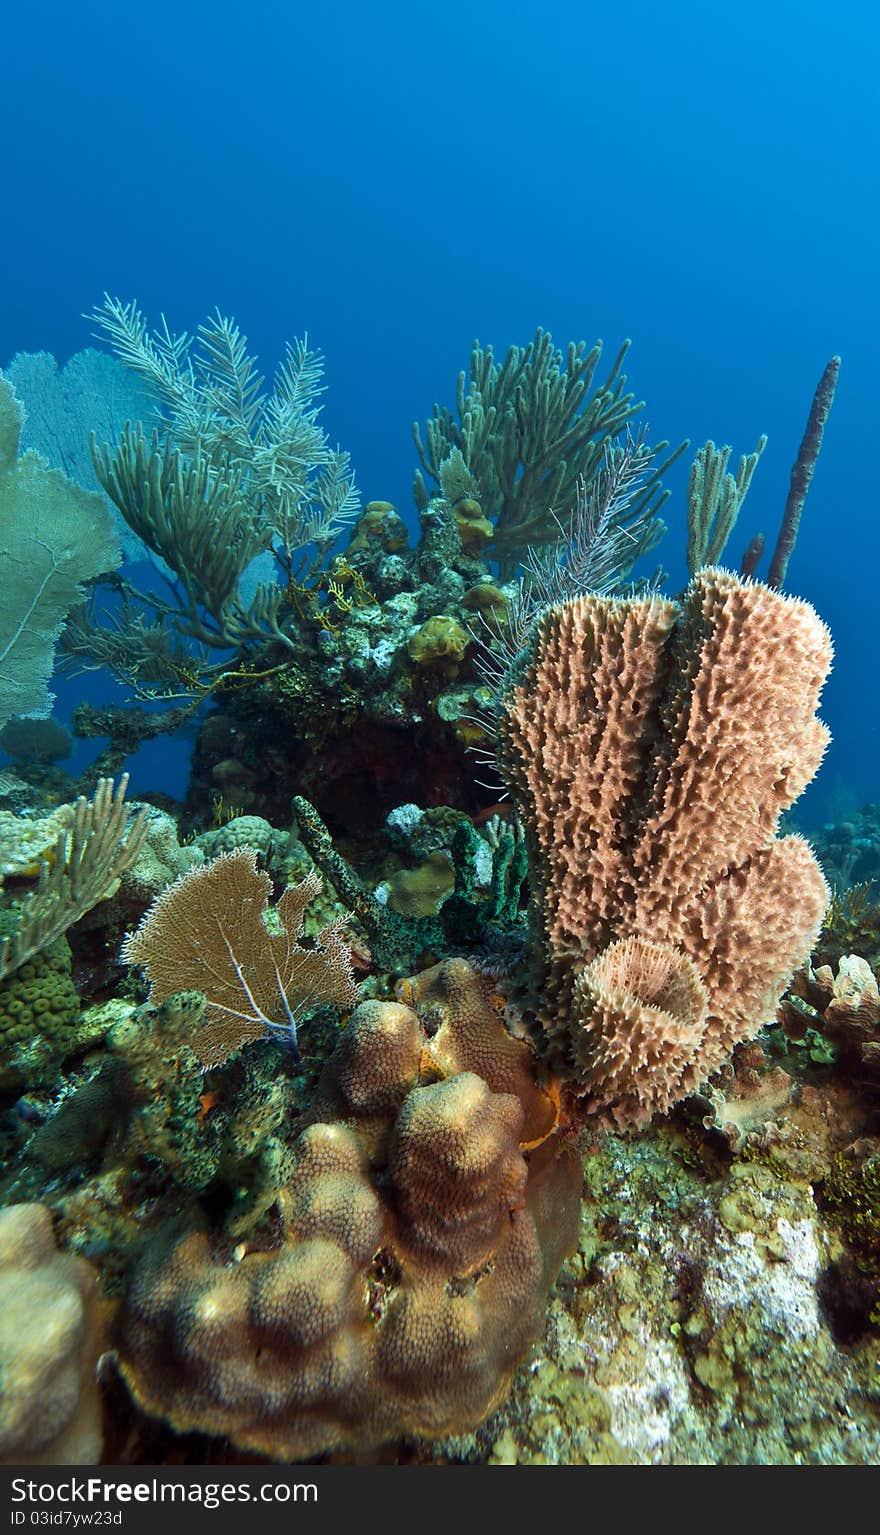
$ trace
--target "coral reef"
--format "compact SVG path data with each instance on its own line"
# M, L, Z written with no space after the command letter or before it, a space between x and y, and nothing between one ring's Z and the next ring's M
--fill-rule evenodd
M72 823L72 805L60 805L46 815L16 814L7 810L0 811L0 879L32 878L38 874L41 866L58 842L60 836L68 831Z
M426 807L451 803L466 811L481 809L482 799L465 752L475 730L464 718L480 708L480 680L473 661L470 629L489 586L494 624L504 626L505 592L489 580L484 562L464 547L450 505L438 496L422 512L419 544L410 549L397 530L402 521L388 503L370 503L356 525L344 556L329 569L339 571L338 594L324 606L299 594L283 657L275 645L257 655L251 680L224 690L202 725L194 757L188 809L193 819L206 823L219 796L243 812L262 815L275 825L284 824L292 795L303 794L329 820L334 833L361 837L404 798ZM375 597L368 604L349 597L352 576Z
M0 711L48 707L47 670L63 613L66 661L110 670L128 698L74 711L74 735L101 743L78 779L51 762L70 742L53 721L12 718L0 736L14 767L0 776L0 1244L0 1457L65 1462L315 1458L503 1463L847 1463L880 1457L875 1344L880 1322L880 1036L876 904L868 887L880 842L872 807L825 833L834 903L810 847L779 824L817 768L828 736L814 714L832 650L809 606L716 569L764 443L728 475L729 450L705 444L690 476L688 563L702 569L677 603L627 580L660 535L662 452L628 430L638 406L621 372L626 345L599 382L600 346L556 352L546 331L502 362L477 345L454 412L437 408L418 449L432 491L417 477L418 537L388 501L359 502L346 454L332 451L317 416L322 359L303 342L289 349L267 394L238 327L218 313L190 336L150 330L138 307L108 298L92 318L122 361L103 370L84 356L68 381L114 377L151 411L96 414L89 462L75 461L97 498L17 449L22 412L0 379L0 500L13 510L14 541L52 552L60 508L79 543L38 627L14 613ZM185 808L161 792L132 807L108 775L159 734L198 734ZM833 394L836 359L817 393L772 569L780 582ZM46 398L50 451L67 441L63 375L39 357L15 365ZM117 562L111 505L133 550L152 554L156 585L140 590ZM475 780L467 750L500 768L512 792Z
M36 870L38 882L16 906L10 922L0 934L0 978L9 974L60 937L87 912L114 892L123 874L133 865L141 849L145 828L145 813L141 812L128 827L125 797L129 777L124 774L116 786L108 779L100 780L92 802L82 797L66 809L66 824L59 832L50 856L43 857Z
M833 888L841 895L848 887L857 886L880 879L880 803L872 803L823 827L816 835L816 848Z
M527 1070L528 1047L509 1038L478 977L464 964L439 984L469 1002L430 1037L413 1009L401 1003L365 1002L356 1011L322 1079L309 1124L294 1144L286 1183L278 1195L281 1223L235 1244L201 1230L173 1234L141 1262L129 1290L118 1341L124 1375L138 1402L179 1429L227 1434L237 1445L277 1458L289 1458L340 1447L363 1449L404 1432L431 1436L476 1425L504 1395L513 1369L540 1329L547 1291L575 1234L580 1185L578 1162L550 1138L555 1116ZM408 993L429 1011L437 977L421 977ZM527 1123L542 1144L527 1156L521 1148Z
M448 875L444 869L442 889L438 889L435 847L421 839L434 870L427 870L434 897L427 911L414 911L412 901L405 912L394 909L390 898L400 880L386 882L371 893L351 866L336 849L325 825L307 800L295 796L293 806L303 843L342 901L368 934L374 959L400 975L410 961L423 961L427 953L499 940L517 920L526 867L524 842L517 828L500 823L481 835L469 819L438 809L425 815L435 823L455 818L455 828L445 844L454 881L451 893L444 893L449 887ZM424 896L424 872L417 884L418 893Z
M193 839L192 846L209 860L222 853L228 853L240 848L250 848L262 858L266 867L271 867L273 863L281 863L288 850L289 838L285 833L277 831L264 818L252 815L238 815L232 817L223 824L203 832Z
M875 1337L865 1330L870 1302L856 1319L854 1282L846 1279L846 1259L825 1194L835 1166L840 1103L813 1092L810 1107L787 1108L733 1160L715 1161L706 1140L686 1138L676 1126L603 1137L588 1160L579 1247L550 1299L546 1335L528 1370L520 1372L508 1402L478 1433L441 1444L449 1460L528 1465L874 1465L880 1457L880 1424Z
M827 887L808 845L799 836L775 837L779 817L815 774L828 737L813 711L832 656L829 635L811 608L711 568L693 580L681 607L654 596L640 600L576 599L539 617L533 642L504 683L500 704L499 756L527 830L535 928L535 987L547 1036L587 1107L624 1124L668 1107L700 1084L769 1019L793 971L811 951L827 904Z
M827 963L836 964L844 952L857 953L865 957L874 969L880 968L880 888L871 881L834 892L814 954L814 962L818 965Z
M0 1401L0 1461L5 1464L83 1465L96 1463L102 1454L101 1406L94 1372L105 1341L102 1313L95 1273L83 1259L56 1250L49 1211L39 1204L17 1204L0 1211L0 1377L4 1385Z
M177 824L171 815L155 806L148 804L140 807L143 818L143 841L132 864L122 873L120 885L124 904L142 909L170 883L221 849L208 842L207 847L194 839L186 845L180 844Z
M199 1197L223 1204L230 1233L243 1221L248 1226L273 1204L289 1161L285 1141L308 1099L319 1067L312 1053L324 1060L331 1046L319 1015L304 1031L310 1053L298 1071L288 1048L266 1041L213 1071L204 1070L190 1045L205 1014L203 994L177 992L159 1007L115 1000L86 1010L81 1027L92 1039L48 1086L32 1086L0 1119L6 1167L2 1188L4 1200L44 1200L51 1206L66 1244L100 1263L102 1285L109 1294L120 1295L141 1250L164 1233L170 1215Z
M829 1278L828 1290L834 1286L837 1322L846 1342L871 1330L880 1333L880 1143L866 1138L851 1145L835 1156L821 1187L821 1201L830 1223L836 1226L846 1241L848 1252L836 1265Z
M875 975L868 961L857 955L842 955L835 969L829 964L820 965L814 970L808 964L793 976L790 991L782 1001L780 1015L787 1032L795 1039L802 1038L808 1026L817 1029L841 1049L847 1068L860 1079L880 1083L880 993Z
M99 1009L94 1025L102 1024L103 1048L93 1072L74 1083L53 1112L37 1129L27 1145L28 1164L18 1175L15 1188L29 1193L35 1167L57 1179L84 1167L101 1169L101 1175L128 1172L137 1187L137 1168L152 1168L155 1175L190 1193L201 1193L217 1180L223 1169L247 1183L247 1155L240 1155L226 1142L226 1116L212 1111L221 1100L220 1090L211 1088L192 1046L207 1006L201 992L176 993L159 1006L146 1004L111 1018ZM248 1094L240 1083L242 1105Z

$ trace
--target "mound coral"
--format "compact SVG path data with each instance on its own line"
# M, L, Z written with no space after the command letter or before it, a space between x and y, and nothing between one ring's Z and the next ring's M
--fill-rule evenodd
M24 1081L37 1081L55 1063L83 1040L78 1028L81 1010L80 999L72 980L70 950L64 939L60 939L0 981L0 1084L5 1089Z
M808 845L799 836L776 837L778 820L816 773L828 734L813 712L831 660L831 638L811 607L716 569L706 569L691 583L681 606L655 596L620 601L583 595L541 616L526 654L513 668L501 697L499 755L526 828L537 932L535 983L550 1048L585 1106L623 1124L646 1118L691 1092L772 1016L786 984L815 941L828 899L827 885Z
M326 1069L311 1122L294 1145L289 1179L277 1198L281 1222L238 1245L200 1230L179 1231L150 1252L136 1272L123 1312L119 1343L123 1374L140 1405L183 1431L195 1429L226 1435L242 1448L283 1460L340 1448L365 1449L402 1434L435 1435L472 1428L495 1406L541 1325L549 1287L577 1232L581 1172L574 1158L555 1143L553 1101L534 1085L529 1047L509 1038L481 979L461 960L452 969L415 979L408 994L424 1008L426 1026L444 1019L434 1037L406 1004L371 1001L360 1004ZM524 1150L525 1137L542 1140L534 1152Z
M102 1439L100 1407L94 1369L103 1346L103 1330L97 1286L93 1271L84 1259L56 1251L49 1210L41 1204L16 1204L0 1213L0 1460L5 1464L91 1464L100 1460Z
M843 1059L859 1079L880 1081L880 988L869 962L857 955L842 955L836 970L830 965L820 965L814 971L809 965L795 975L791 984L791 995L785 998L780 1008L780 1018L788 1033L795 1038L801 1038L810 1024L839 1046Z

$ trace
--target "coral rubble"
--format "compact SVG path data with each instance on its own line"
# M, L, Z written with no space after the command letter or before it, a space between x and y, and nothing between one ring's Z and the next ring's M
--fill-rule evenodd
M856 1291L824 1192L838 1159L834 1154L836 1099L815 1096L809 1108L788 1108L736 1158L714 1163L706 1142L687 1140L676 1126L663 1125L627 1135L605 1134L588 1159L579 1247L550 1299L545 1337L528 1370L520 1372L509 1400L478 1432L442 1444L449 1459L507 1464L769 1465L875 1465L880 1457L880 1398L876 1369L876 1336L866 1331L867 1315L855 1320ZM859 1166L849 1162L855 1184Z

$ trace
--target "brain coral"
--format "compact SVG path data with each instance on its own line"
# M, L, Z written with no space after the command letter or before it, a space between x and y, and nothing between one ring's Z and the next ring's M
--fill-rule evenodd
M5 1090L24 1082L38 1081L53 1070L58 1060L83 1040L79 1029L81 1005L71 974L71 957L68 943L62 938L43 951L36 954L0 982L0 1086Z
M63 938L43 952L37 954L0 983L0 1059L40 1035L48 1036L61 1046L69 1037L72 1026L79 1020L80 1002L71 977L71 964L69 948Z
M547 1291L576 1236L580 1187L579 1166L549 1132L556 1120L527 1068L528 1046L510 1039L483 995L485 983L459 961L457 995L468 996L486 1076L466 1067L468 1027L458 1045L447 1027L438 1054L416 1011L402 1003L366 1002L357 1008L320 1086L315 1116L294 1145L292 1175L278 1197L280 1227L240 1245L202 1230L172 1233L163 1248L152 1250L136 1273L123 1312L119 1343L122 1370L137 1401L178 1428L228 1435L239 1447L284 1460L342 1448L362 1450L403 1434L435 1435L472 1428L493 1409L542 1324ZM434 1023L444 1004L434 974L413 987ZM533 1129L542 1112L548 1138L532 1153L523 1149L524 1124ZM495 1065L511 1091L498 1090L489 1079Z
M17 1204L0 1212L0 1461L6 1464L90 1465L100 1460L102 1440L100 1408L94 1370L104 1342L96 1280L85 1259L56 1251L49 1212L42 1204Z

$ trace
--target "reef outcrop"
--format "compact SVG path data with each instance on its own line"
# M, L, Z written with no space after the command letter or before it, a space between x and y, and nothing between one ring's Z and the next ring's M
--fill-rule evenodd
M403 1002L367 1001L357 1008L323 1075L309 1123L291 1148L288 1172L271 1217L242 1242L196 1228L177 1232L151 1249L136 1271L125 1305L118 1340L123 1373L137 1402L181 1431L197 1430L226 1435L239 1447L283 1460L341 1449L362 1451L401 1434L433 1437L474 1427L502 1400L514 1369L541 1331L548 1290L577 1233L581 1178L578 1160L558 1143L553 1093L536 1085L527 1044L511 1039L493 1006L490 986L461 961L404 987L423 1015Z

